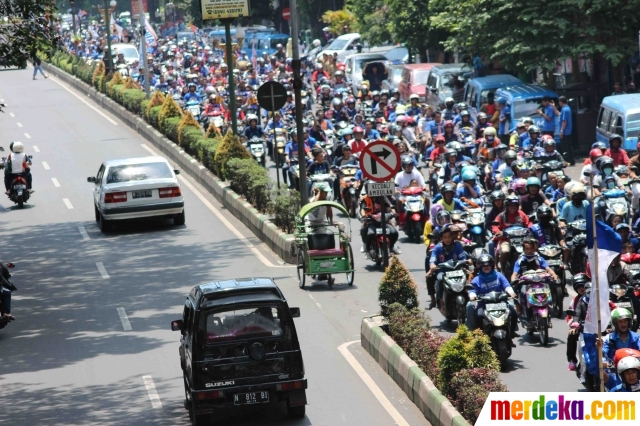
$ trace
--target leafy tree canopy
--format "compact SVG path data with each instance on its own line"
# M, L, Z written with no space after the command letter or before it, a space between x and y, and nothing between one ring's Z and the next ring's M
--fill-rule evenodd
M49 52L56 46L58 39L52 27L50 19L57 10L54 0L0 0L0 58L17 63L24 61L28 58L35 57L38 51Z

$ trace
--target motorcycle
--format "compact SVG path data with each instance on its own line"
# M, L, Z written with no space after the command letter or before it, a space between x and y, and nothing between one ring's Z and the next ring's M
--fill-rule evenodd
M274 156L278 155L278 164L283 164L285 159L285 153L284 151L286 147L287 143L287 139L285 133L285 129L281 128L269 129L269 134L274 136Z
M254 136L252 139L248 141L247 146L254 159L263 167L266 167L266 162L264 146L263 140Z
M560 283L551 282L551 287L553 298L553 306L557 318L560 319L563 317L563 299L568 296L566 288L566 279L563 258L563 251L562 247L555 245L546 245L539 248L538 252L546 261L548 265L556 274L559 277Z
M9 262L5 264L0 263L0 286L6 288L12 292L18 290L13 283L9 280L12 276L9 270L15 267L14 263ZM0 320L0 329L5 328L11 320L13 321L12 317L2 317Z
M200 103L196 100L189 100L186 104L185 109L190 112L193 117L196 121L200 122L201 114L201 108Z
M312 182L311 189L311 194L313 194L313 190L317 185L317 183L323 182L327 183L330 189L328 194L326 200L333 201L334 197L333 190L333 177L328 173L322 173L309 176L309 181Z
M448 322L456 318L458 325L465 325L466 317L466 306L468 299L467 289L470 287L467 284L467 262L451 260L439 264L435 270L437 285L443 285L443 296L440 302L440 312Z
M289 167L290 175L290 184L292 188L299 189L300 184L299 175L300 177L299 170L299 164L297 160L298 159L291 159Z
M349 212L350 218L356 218L358 207L358 195L357 180L354 178L359 168L357 165L345 165L338 169L340 176L341 199L342 203Z
M521 323L527 329L527 334L531 336L536 330L539 334L539 341L543 346L547 346L549 341L549 334L548 329L552 327L551 321L549 315L549 309L553 299L549 283L552 281L551 276L543 270L537 270L535 271L528 271L521 275L519 279L519 283L521 287L519 297L519 303L521 307L527 310L528 315L521 316Z
M582 219L567 224L565 240L571 251L570 260L571 264L570 267L572 275L586 271L586 266L588 259L588 254L586 240L586 220Z
M368 216L372 220L376 222L376 235L371 241L369 247L369 255L371 260L378 266L382 264L384 260L383 244L386 242L387 258L389 260L392 255L392 248L388 234L383 235L381 223L381 213ZM386 223L389 224L389 221L394 217L393 213L386 213Z
M616 189L609 189L602 192L602 197L596 201L596 211L605 219L607 223L611 224L611 220L614 215L618 215L623 217L623 222L628 224L630 219L629 212L629 204L626 198L626 193L624 190Z
M23 208L24 204L28 201L30 197L30 193L27 188L27 182L25 177L19 174L11 180L8 198L15 204L18 204L19 208ZM7 157L2 157L2 162L0 165L0 169L4 169L6 166ZM27 157L29 162L33 161L32 160L33 156L29 155ZM0 146L0 152L5 150Z
M408 238L412 239L417 243L421 243L421 238L423 234L426 220L425 209L425 198L423 188L417 187L411 187L402 189L401 193L404 197L404 231Z
M333 130L327 129L325 131L326 141L322 140L319 142L324 150L327 161L332 162L334 149L335 145L335 139Z
M479 302L483 304L484 315L483 316L482 327L484 334L490 338L492 347L498 358L502 372L506 369L508 359L512 353L511 343L510 316L510 312L508 304L509 295L505 292L493 292L478 296Z
M478 208L468 209L468 214L465 218L467 231L466 234L468 239L472 241L476 245L483 248L487 242L487 233L485 229L485 211L482 207Z
M523 252L523 243L526 238L531 236L531 231L527 228L519 226L511 226L503 231L503 235L509 240L511 252L506 265L506 270L502 272L506 277L510 277L513 272L513 268L517 259Z
M633 286L622 283L618 283L610 286L609 295L609 300L615 304L617 308L624 308L630 311L632 315L632 320L630 326L632 331L636 332L638 328L638 319L636 315L633 300L634 302L635 297L633 289Z

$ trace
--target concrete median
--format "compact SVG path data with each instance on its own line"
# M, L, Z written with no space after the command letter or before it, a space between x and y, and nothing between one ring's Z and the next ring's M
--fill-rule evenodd
M465 420L444 395L436 388L431 380L406 354L381 327L383 325L382 317L374 317L364 318L361 325L361 345L379 364L421 411L427 420L434 426L470 426L469 422Z
M260 213L252 206L229 188L227 184L219 179L200 163L146 122L140 117L135 115L113 100L77 78L50 64L42 63L43 67L47 72L84 95L89 99L109 112L131 128L173 162L178 167L195 179L225 207L229 212L246 226L275 253L287 263L297 263L291 254L291 247L294 237L283 232L274 225L267 216Z

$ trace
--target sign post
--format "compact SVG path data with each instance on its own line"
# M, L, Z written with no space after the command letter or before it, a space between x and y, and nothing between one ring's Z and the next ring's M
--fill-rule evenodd
M268 111L272 111L272 117L274 112L279 110L286 104L287 94L286 88L281 83L274 81L268 81L260 86L257 92L258 105ZM279 160L279 154L277 151L275 131L275 126L274 128L274 143L272 146L272 154L275 158L277 183L278 188L280 188L280 177L279 173L280 169Z
M370 180L374 182L367 185L367 194L371 197L378 197L379 203L381 207L381 222L383 241L383 266L386 268L389 264L386 227L386 207L385 196L392 195L395 191L395 187L394 183L389 181L400 171L401 157L397 149L390 142L380 140L368 144L362 151L360 157L360 165L363 175Z

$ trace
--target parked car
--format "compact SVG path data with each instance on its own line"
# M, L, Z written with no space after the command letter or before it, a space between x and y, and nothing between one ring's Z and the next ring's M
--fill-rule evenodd
M382 90L390 90L398 88L401 80L404 67L403 65L391 65L387 67L388 79L383 81L382 86Z
M360 34L356 33L348 33L350 34L345 34L338 37L330 44L325 47L318 56L317 61L321 62L324 53L332 56L337 52L338 62L344 62L345 58L349 55L357 52L356 45L361 42Z
M135 45L123 43L120 43L112 45L112 50L116 56L122 53L127 64L131 65L134 61L139 60L140 56L138 50Z
M96 176L89 177L87 181L94 184L93 195L94 200L95 220L99 223L102 233L110 230L113 223L118 221L154 217L163 218L173 218L175 225L184 225L185 221L184 201L177 178L178 170L173 170L164 157L155 156L149 157L123 159L106 161L101 165Z
M246 278L221 281L198 285L191 290L185 302L182 319L171 321L171 331L181 331L179 352L184 384L185 406L194 425L206 424L207 417L229 408L285 402L289 416L303 419L305 414L307 382L301 350L293 318L300 317L300 308L290 308L283 294L276 284L269 278Z
M475 121L481 105L487 102L487 97L488 93L493 92L500 88L520 86L525 84L519 79L513 76L505 74L478 77L467 81L465 88L464 101L468 105L472 120Z
M394 65L398 65L407 64L409 57L409 53L407 48L399 46L400 47L395 47L385 53L386 58Z
M499 89L496 92L495 98L496 100L502 97L506 98L507 102L511 109L511 119L509 128L511 132L515 131L517 122L526 117L532 118L535 124L541 128L543 123L544 118L539 115L537 110L542 107L541 104L543 97L548 96L555 101L557 106L558 95L548 88L531 84L524 84L524 85ZM559 117L556 117L556 126L555 139L559 140Z
M427 102L434 110L440 107L444 107L444 101L447 97L451 97L453 93L453 88L449 84L452 75L457 74L459 80L464 81L464 74L472 71L466 64L440 64L431 68L427 82L427 87L428 91L427 98Z
M425 102L427 95L426 83L429 72L434 66L441 65L438 63L422 63L420 64L408 64L404 65L400 83L399 83L398 87L401 96L401 100L408 102L409 98L412 94L419 94L419 102Z
M610 136L615 133L623 137L623 149L633 151L637 149L638 138L640 133L640 95L636 94L624 94L626 95L607 96L602 101L598 115L596 130L596 137L598 141L604 142L608 145Z
M349 84L356 94L364 78L362 73L366 65L370 63L376 62L380 63L381 67L386 68L387 60L384 55L376 53L361 53L347 56L345 59L345 75Z

